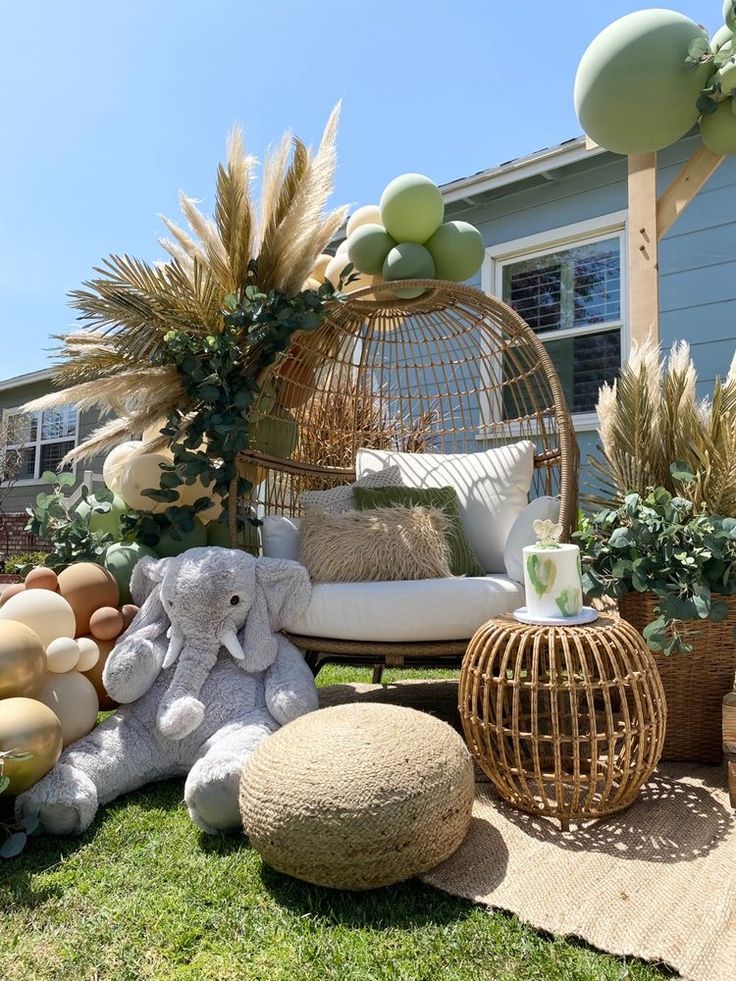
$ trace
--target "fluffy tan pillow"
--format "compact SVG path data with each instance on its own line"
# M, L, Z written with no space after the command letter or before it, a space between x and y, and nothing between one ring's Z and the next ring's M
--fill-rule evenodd
M311 508L304 514L299 531L299 561L306 567L313 582L346 582L408 580L451 577L447 539L449 518L439 509L416 506L412 507L390 507L361 512L349 511L339 515L331 515Z

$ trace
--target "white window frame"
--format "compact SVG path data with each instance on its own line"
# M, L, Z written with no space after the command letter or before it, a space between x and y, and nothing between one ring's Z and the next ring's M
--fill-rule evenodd
M624 210L488 247L481 270L481 287L483 291L503 300L503 274L505 266L514 262L532 260L579 245L587 245L617 237L620 245L620 320L598 324L541 333L537 335L541 343L609 331L620 326L622 363L628 358L631 344L630 328L627 233L628 212ZM578 431L593 431L597 426L596 412L572 414L573 427Z
M3 426L9 418L19 415L35 415L37 419L37 438L22 444L16 444L22 448L35 447L34 468L34 473L39 475L32 478L20 479L13 482L13 486L17 487L39 485L44 484L41 479L40 458L42 446L58 443L67 443L73 439L75 447L79 445L80 419L80 412L75 406L75 415L76 423L73 436L67 436L49 439L41 439L41 412L31 413L24 412L21 406L5 408L3 414ZM72 464L71 472L76 476L76 464Z

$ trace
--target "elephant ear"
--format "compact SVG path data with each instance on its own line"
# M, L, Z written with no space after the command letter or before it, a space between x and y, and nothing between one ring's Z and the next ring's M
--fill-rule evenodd
M169 624L169 620L161 600L160 589L164 574L170 560L143 556L137 563L131 576L130 589L131 595L134 601L140 608L125 634L136 632L143 627L151 627L159 623L166 630Z
M256 560L254 599L243 632L243 647L246 659L242 662L244 670L251 672L264 671L275 662L278 651L278 640L275 634L307 608L311 595L311 584L306 569L298 563L290 560L260 558Z

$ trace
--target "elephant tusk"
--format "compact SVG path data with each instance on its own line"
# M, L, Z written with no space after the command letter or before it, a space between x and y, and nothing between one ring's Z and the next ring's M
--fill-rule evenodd
M234 629L231 628L223 632L221 639L222 643L235 660L245 660L245 654L238 640Z
M162 666L162 670L169 668L175 663L183 647L183 636L177 632L170 628L168 636L170 636L170 641Z

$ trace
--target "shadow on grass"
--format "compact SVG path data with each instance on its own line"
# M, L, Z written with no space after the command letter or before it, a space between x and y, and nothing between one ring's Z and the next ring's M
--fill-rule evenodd
M426 925L440 925L454 923L470 915L474 906L468 901L451 896L414 879L377 889L362 891L341 890L313 885L278 872L263 863L260 875L264 887L278 903L300 916L307 915L329 923L346 925L352 927L411 929ZM484 825L483 833L493 837L497 863L489 889L500 883L505 876L508 856L505 846L498 832L482 819L473 817L470 833L478 832L476 825Z

